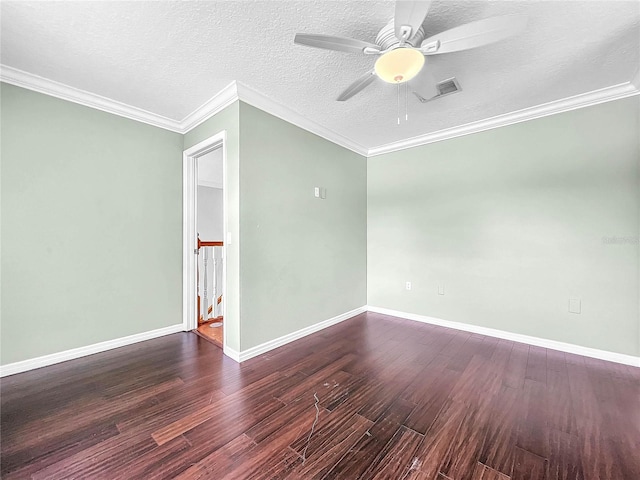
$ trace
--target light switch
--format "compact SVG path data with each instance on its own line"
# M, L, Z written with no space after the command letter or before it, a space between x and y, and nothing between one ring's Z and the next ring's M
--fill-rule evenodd
M569 301L569 312L571 313L580 314L581 312L581 300L577 298L570 298Z
M326 199L326 188L322 187L320 189L320 198L322 199Z
M314 197L316 198L320 198L320 187L314 187Z
M438 295L444 295L444 285L440 284L438 286Z

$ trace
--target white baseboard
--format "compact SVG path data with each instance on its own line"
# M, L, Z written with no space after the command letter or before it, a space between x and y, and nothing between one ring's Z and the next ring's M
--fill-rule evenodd
M242 362L294 341L301 338L341 322L367 311L367 307L363 306L312 325L291 333L256 346L240 352L237 352L226 347L224 353L238 362Z
M640 367L640 357L597 349L536 337L504 331L496 329L447 320L372 306L367 306L367 311L411 320L470 332L517 342L584 356L633 366Z
M227 346L223 346L223 353L230 358L235 361L239 363L240 363L240 352Z
M109 350L166 335L184 331L183 324L178 324L146 332L106 341L90 345L30 359L0 366L0 377L11 375L39 368L74 359Z

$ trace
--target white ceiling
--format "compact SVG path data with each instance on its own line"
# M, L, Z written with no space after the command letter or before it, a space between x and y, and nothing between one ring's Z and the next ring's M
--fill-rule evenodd
M424 25L427 36L472 21L503 14L522 13L530 17L526 32L507 41L470 51L428 57L427 69L437 81L456 76L464 91L423 105L411 96L408 122L397 125L397 101L395 87L378 81L345 103L334 101L340 92L371 67L375 58L293 45L295 32L332 34L373 41L377 33L393 15L394 1L244 1L179 2L175 1L147 2L49 2L1 1L1 64L121 102L180 122L234 79L318 124L368 148L434 132L630 81L640 65L640 1L434 1Z

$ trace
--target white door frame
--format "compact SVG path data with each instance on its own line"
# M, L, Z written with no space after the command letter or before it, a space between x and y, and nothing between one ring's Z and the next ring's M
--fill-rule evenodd
M227 166L226 129L206 139L188 149L183 152L183 330L188 331L197 328L197 196L197 159L217 148L222 148L223 160L223 226L225 234L224 244L222 287L224 297L222 315L226 321L227 288L226 290L227 267L226 233L228 230L228 207L226 199L227 189ZM227 328L223 326L223 349L226 349L227 341Z

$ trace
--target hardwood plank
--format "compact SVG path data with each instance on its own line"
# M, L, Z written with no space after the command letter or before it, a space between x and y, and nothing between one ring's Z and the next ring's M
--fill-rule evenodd
M437 374L437 378L432 385L431 392L425 395L406 421L405 426L423 434L427 432L448 400L449 395L457 380L458 374L448 369L444 369Z
M114 471L135 458L144 456L154 450L157 446L153 440L144 434L135 436L123 434L119 434L104 441L74 454L32 474L32 480L61 480L71 478L104 478L112 476Z
M340 371L354 359L355 355L351 354L347 354L335 360L327 365L323 368L310 375L282 394L277 397L286 404L296 399L305 394L317 392L322 390L322 386L326 383L330 385L337 383L336 380L343 377L336 375Z
M511 475L512 480L545 480L547 477L547 460L524 449L516 447L515 452L514 466L512 476Z
M548 426L547 422L548 402L546 386L536 381L531 381L527 379L523 391L520 405L521 409L516 440L516 446L528 451L543 458L548 458Z
M520 392L512 388L503 386L499 392L494 396L493 400L489 405L489 414L492 421L487 425L486 432L478 459L484 465L505 475L511 475L513 467L514 451L518 422Z
M511 477L497 471L479 462L475 464L475 468L471 477L471 480L509 480Z
M7 480L31 478L32 474L49 466L57 463L119 434L118 430L114 425L90 426L91 431L81 430L74 432L74 440L60 442L56 444L46 443L34 448L20 450L17 455L3 455L2 462L2 471L9 472L1 476Z
M585 477L581 460L580 444L577 436L569 434L563 431L552 429L549 433L550 450L549 461L549 478L561 480L583 480Z
M449 401L444 406L432 425L427 432L422 443L416 452L417 463L412 463L412 466L406 474L406 479L418 479L423 480L427 479L431 480L437 477L451 447L451 440L454 438L467 414L467 405L457 402Z
M547 370L546 365L546 349L535 346L530 346L527 360L527 364L525 374L525 379L526 379L546 384L546 374Z
M503 381L503 385L513 388L522 388L525 378L528 356L529 346L523 344L515 343L512 348Z
M343 479L348 480L359 478L363 473L381 453L385 447L400 428L403 422L415 406L403 399L399 399L390 406L375 423L358 441L335 465L324 478L329 479Z
M329 415L327 423L319 426L310 437L302 437L291 444L291 448L304 460L294 470L293 477L304 479L322 479L336 463L355 445L358 440L372 425L371 421L359 415L355 414L345 419L333 418Z
M398 430L376 459L372 463L370 469L365 472L362 478L373 479L380 480L380 479L403 478L411 471L419 467L419 461L415 454L417 449L423 440L423 435L402 426Z
M242 434L229 442L222 447L214 451L203 458L199 462L194 464L175 477L176 479L207 478L220 478L230 473L238 464L238 460L242 455L251 454L254 450L257 444L246 435Z
M474 468L482 449L487 424L489 423L487 404L482 404L471 408L467 411L456 434L452 437L451 444L449 449L440 468L440 472L448 477L463 480L470 479L473 474Z

